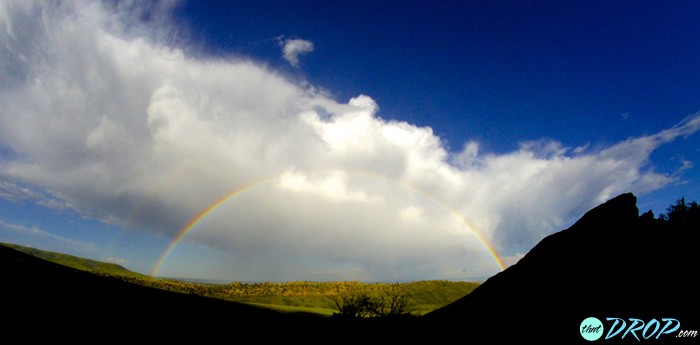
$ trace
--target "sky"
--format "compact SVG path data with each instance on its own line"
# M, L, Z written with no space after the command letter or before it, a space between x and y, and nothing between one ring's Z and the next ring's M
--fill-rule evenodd
M640 212L661 213L678 198L700 199L700 26L700 3L693 1L164 1L0 1L0 183L0 240L117 263L135 271L156 276L231 281L404 281L430 279L470 280L487 278L516 262L544 237L568 227L590 209L624 192L636 194Z

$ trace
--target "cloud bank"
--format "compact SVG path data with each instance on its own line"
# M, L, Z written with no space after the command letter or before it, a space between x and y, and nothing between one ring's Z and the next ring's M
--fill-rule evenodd
M668 129L596 149L567 147L558 141L542 140L522 143L516 151L499 154L480 152L478 141L468 141L460 152L449 152L430 128L377 117L378 106L370 96L360 95L347 101L335 100L314 87L287 79L269 68L250 60L192 57L187 47L166 45L162 26L141 22L132 9L116 11L97 2L2 1L0 7L0 198L23 198L71 208L84 216L174 238L193 218L225 196L231 196L199 222L185 240L224 253L230 259L220 273L236 280L360 279L375 280L445 279L491 275L499 270L479 236L505 257L519 257L544 236L556 231L588 209L622 192L646 193L667 186L675 177L655 172L649 163L650 154L659 146L696 132L700 126L698 115ZM283 52L290 63L298 66L298 55L312 50L311 42L287 39Z

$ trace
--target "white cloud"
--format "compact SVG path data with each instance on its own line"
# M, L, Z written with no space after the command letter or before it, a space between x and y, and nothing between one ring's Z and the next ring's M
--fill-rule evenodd
M53 197L48 194L28 187L22 186L12 182L0 179L0 199L11 201L17 203L22 203L26 202L33 203L58 211L64 210L70 207L63 200Z
M291 65L295 67L299 67L299 56L304 54L308 54L314 50L314 46L312 42L307 40L299 39L287 39L280 42L282 49L284 59L288 61Z
M299 193L310 193L327 200L339 202L349 200L365 203L379 202L382 197L369 197L365 191L348 191L349 175L342 171L337 171L329 172L321 178L310 179L308 175L292 171L283 173L279 179L279 185L284 189L290 190Z
M122 266L128 262L129 261L124 258L118 258L112 257L108 257L104 260L107 262L114 263Z
M187 54L187 48L164 45L165 32L134 20L124 8L116 16L97 3L6 1L0 3L0 143L18 154L0 158L0 198L13 199L37 190L41 197L22 197L26 200L50 199L85 216L174 237L188 222L214 202L229 194L231 198L199 223L187 240L227 253L236 265L221 265L219 274L231 280L346 279L350 274L357 279L421 279L488 276L498 268L472 230L476 231L506 257L516 258L542 238L606 199L627 191L643 194L661 188L674 180L673 176L655 172L649 165L649 156L660 145L697 132L700 120L697 115L659 133L623 141L601 149L571 149L556 141L538 140L522 144L518 150L500 155L480 151L478 141L469 141L462 152L450 153L430 128L378 118L376 101L362 94L346 102L337 101L307 85L300 85L263 66L250 61L195 58ZM298 55L311 49L289 45L289 62L296 65Z

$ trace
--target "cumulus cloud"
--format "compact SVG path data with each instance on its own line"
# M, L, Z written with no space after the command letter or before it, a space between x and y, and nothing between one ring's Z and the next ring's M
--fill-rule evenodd
M633 138L600 149L568 148L561 142L540 140L524 143L516 151L499 154L482 152L477 141L468 141L461 152L449 152L430 128L377 117L378 105L369 95L359 95L347 101L336 100L308 85L290 81L264 66L247 60L192 57L185 46L166 45L162 33L128 11L115 11L96 2L59 2L3 1L0 6L0 145L14 152L0 157L0 197L10 199L36 192L85 216L173 238L195 217L219 199L230 196L191 231L186 241L226 254L227 262L216 267L221 278L243 280L349 279L445 279L488 276L499 270L482 240L513 262L544 236L554 232L586 210L622 192L647 193L673 182L675 177L653 171L649 163L650 154L661 145L696 132L700 123L697 115L659 133ZM284 45L285 57L296 66L299 54L312 50L311 42L288 39ZM184 275L174 267L165 266L168 275Z
M282 47L283 56L286 61L295 67L299 67L299 56L304 54L308 54L314 50L314 46L312 42L307 40L299 39L285 39L284 41L280 40L280 44Z

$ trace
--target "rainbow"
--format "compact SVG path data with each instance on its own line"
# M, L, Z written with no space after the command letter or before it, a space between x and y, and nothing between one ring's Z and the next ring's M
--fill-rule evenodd
M221 197L205 208L188 222L178 233L162 253L149 274L153 277L157 276L166 260L182 240L206 217L215 210L237 196L259 186L265 185L276 180L287 172L281 174L254 181L249 182L240 186ZM505 269L503 261L494 248L484 238L481 234L474 229L458 211L452 209L445 204L426 192L418 188L403 181L394 179L374 173L364 172L359 172L360 174L368 176L377 177L403 186L417 192L424 197L451 214L471 232L479 241L492 258L501 271Z

